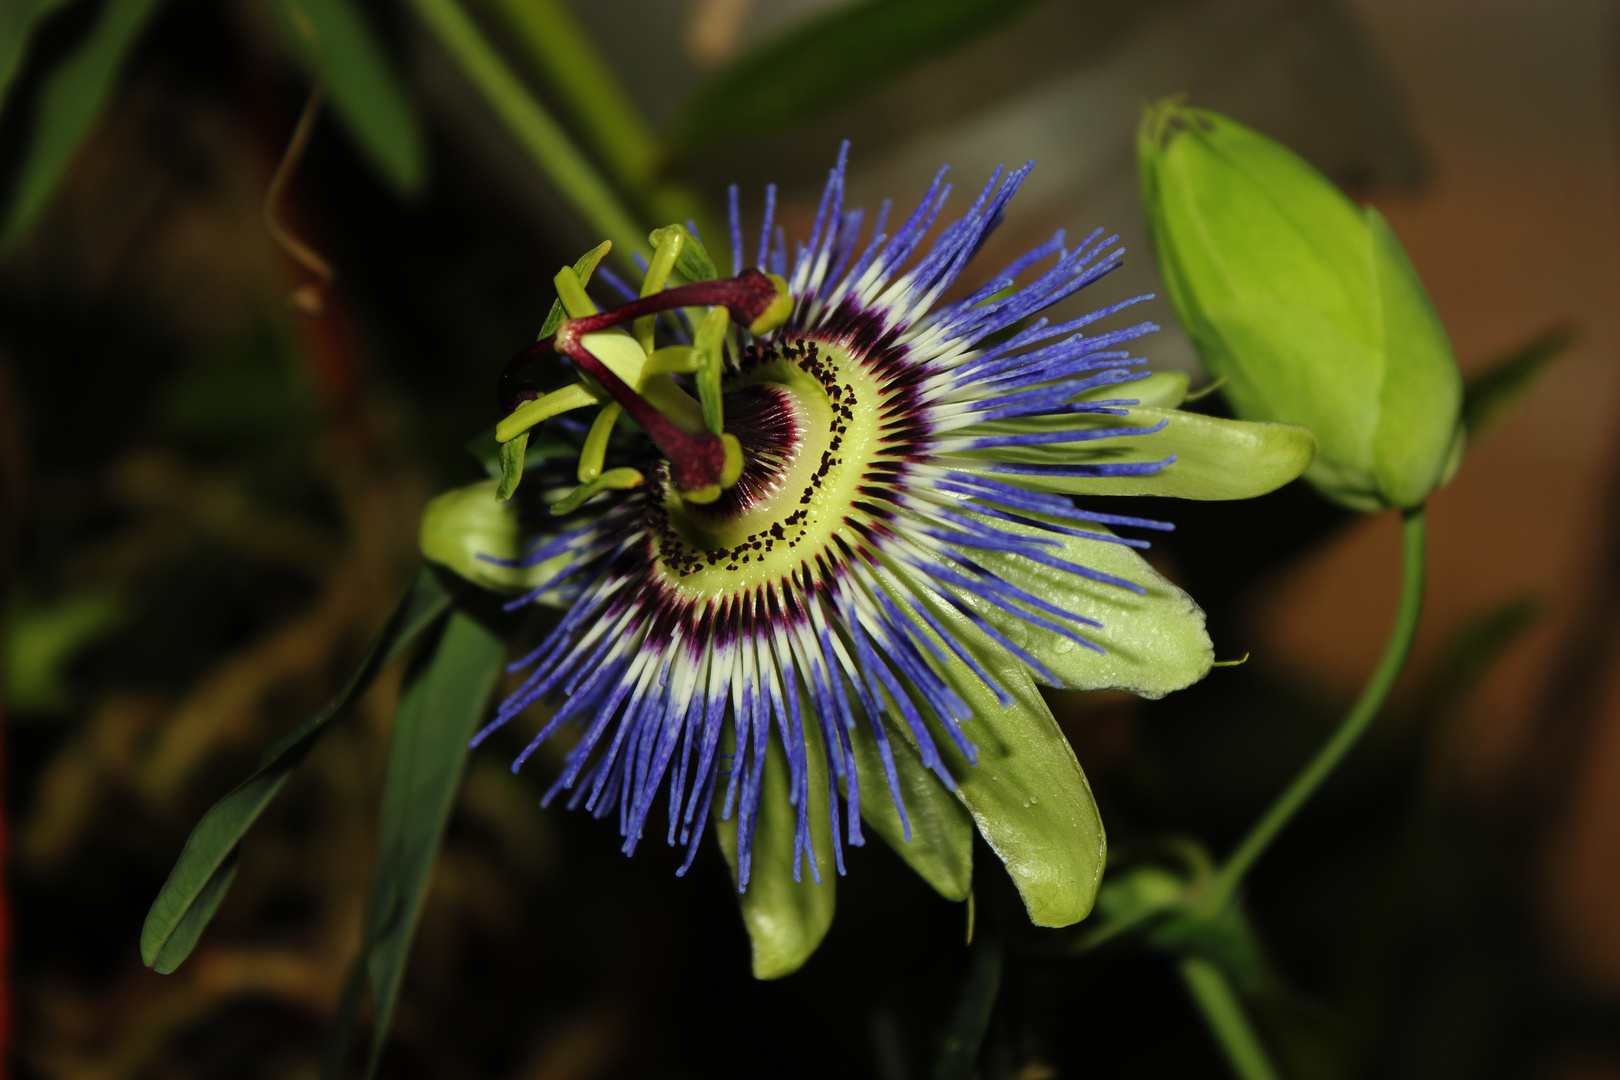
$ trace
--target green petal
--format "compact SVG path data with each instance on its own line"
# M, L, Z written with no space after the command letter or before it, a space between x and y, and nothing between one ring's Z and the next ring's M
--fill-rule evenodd
M860 704L854 703L857 724L851 738L860 781L860 810L863 821L882 837L918 875L949 901L965 901L971 888L973 822L964 807L923 764L915 747L891 728L889 741L911 831L908 842L889 789L877 743Z
M419 545L425 558L488 590L513 593L525 591L548 580L572 557L565 554L531 567L506 567L488 559L514 559L521 553L523 536L515 503L498 501L497 495L501 480L489 479L441 494L425 507L419 533Z
M757 979L774 979L794 973L807 961L829 930L834 915L836 873L830 828L827 767L819 739L807 739L810 832L821 880L819 885L812 878L806 861L799 881L794 881L794 841L798 810L790 804L790 780L787 760L778 740L772 736L766 758L757 826L754 833L748 887L739 897L742 916L751 940L753 973ZM737 819L716 821L721 848L737 883ZM723 791L716 793L715 817L724 798Z
M1167 426L1151 435L1113 437L1095 441L1007 447L968 452L961 457L1020 463L1062 464L1156 462L1175 455L1176 460L1156 473L1140 476L1090 477L1045 476L1001 473L992 468L960 465L966 471L997 477L1034 490L1069 494L1170 496L1201 500L1243 499L1265 494L1300 476L1314 459L1316 440L1309 430L1293 425L1239 421L1162 408L1132 407L1122 416L1043 416L1020 420L985 423L961 430L960 435L972 436L1119 427L1148 427L1164 421Z
M1189 378L1184 372L1154 372L1145 378L1114 386L1101 387L1076 396L1073 400L1079 402L1123 399L1128 400L1135 399L1140 406L1162 408L1177 408L1186 398L1189 386Z
M1020 648L1047 667L1062 688L1087 690L1118 689L1154 699L1197 682L1207 674L1213 661L1213 647L1205 628L1205 614L1188 594L1159 574L1133 549L1122 544L1056 534L1016 523L984 520L1003 532L1057 542L1046 550L1051 556L1145 586L1145 595L1050 567L1017 553L993 551L975 552L974 558L987 572L1072 614L1102 622L1102 627L1077 626L1080 634L1105 650L1100 653L1035 625L962 589L957 596ZM1081 527L1103 535L1112 535L1105 527L1081 523ZM1046 515L1027 514L1034 519L1059 521Z
M1024 665L959 612L935 598L908 574L912 588L911 603L922 603L1011 697L1006 706L964 663L932 664L972 710L973 718L962 729L977 748L978 764L972 766L951 744L938 717L921 701L917 707L930 719L934 737L958 785L956 794L972 815L980 833L1006 867L1035 926L1058 927L1074 924L1091 912L1105 862L1106 840L1096 803L1076 757Z

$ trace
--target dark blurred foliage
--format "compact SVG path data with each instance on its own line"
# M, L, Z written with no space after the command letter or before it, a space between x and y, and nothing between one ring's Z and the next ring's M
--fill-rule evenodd
M396 670L334 729L250 836L240 877L196 954L172 977L145 970L135 947L142 918L192 825L273 739L330 697L414 571L416 513L431 492L479 474L460 446L492 421L494 375L544 317L553 269L577 256L577 226L552 228L512 191L511 165L454 123L466 110L427 58L419 91L438 118L426 194L410 203L391 194L329 123L322 126L298 172L285 218L339 269L319 317L295 313L286 297L309 281L268 243L260 200L308 90L250 6L174 0L144 36L120 90L36 231L0 271L0 564L7 593L6 811L15 828L11 868L18 1075L68 1079L313 1077L359 928ZM625 860L610 824L535 806L556 757L513 777L506 764L527 735L512 731L475 754L427 906L382 1074L402 1078L870 1076L886 1080L967 1075L943 1047L966 1026L985 1035L974 1076L1219 1076L1224 1069L1167 958L1127 941L1077 955L1075 931L1032 931L990 853L981 849L973 946L965 911L933 895L878 842L853 853L830 938L800 974L757 984L723 862L710 849L684 880L658 844ZM1547 962L1526 890L1542 837L1533 827L1440 800L1434 746L1480 669L1534 613L1506 597L1383 723L1258 869L1246 898L1267 958L1252 1004L1291 1077L1519 1077L1573 1052L1620 1058L1615 1003L1585 999ZM1098 790L1117 859L1130 861L1172 836L1224 851L1324 736L1342 704L1259 663L1227 669L1160 703L1109 695L1054 695L1052 701ZM1156 548L1156 561L1200 600L1223 651L1245 640L1244 602L1267 577L1345 528L1346 516L1298 485L1252 503L1166 506L1179 530ZM46 61L82 30L72 9L45 25L19 84L26 100ZM398 11L378 3L371 11L407 50L423 48ZM0 127L0 155L20 155L28 127L14 108ZM1390 174L1365 154L1338 175L1373 183ZM1337 8L1302 5L1336 26Z

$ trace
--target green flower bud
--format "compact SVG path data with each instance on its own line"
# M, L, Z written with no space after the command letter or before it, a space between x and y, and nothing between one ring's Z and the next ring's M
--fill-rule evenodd
M1461 382L1446 333L1401 245L1376 209L1361 210L1320 173L1282 145L1215 113L1164 102L1147 109L1138 140L1143 202L1162 276L1181 322L1239 417L1302 424L1317 434L1319 454L1305 476L1331 499L1357 510L1417 506L1454 471L1461 448Z

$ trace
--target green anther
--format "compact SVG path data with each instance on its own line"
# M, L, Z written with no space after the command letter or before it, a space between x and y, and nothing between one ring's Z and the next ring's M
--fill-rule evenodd
M627 490L640 486L644 481L643 475L634 468L622 467L605 471L593 480L582 484L550 507L551 514L560 516L569 513L597 494L605 490Z
M684 242L679 250L675 265L676 271L690 283L715 279L720 275L712 259L699 241L684 225L674 224L654 231L648 237L649 243L656 248L662 245L665 237L672 233L678 233Z
M685 244L686 234L684 229L677 232L662 229L657 248L649 264L640 294L643 298L654 295L663 290ZM634 321L634 336L646 352L652 353L656 315L648 315Z
M698 359L697 376L696 380L705 423L711 433L718 435L723 434L723 418L721 388L721 379L723 368L723 347L730 325L730 311L723 307L714 307L701 321L696 331L694 349Z
M498 443L505 443L549 418L576 408L597 404L597 399L583 385L573 384L521 405L497 424L496 437Z
M554 276L554 282L560 302L570 318L580 318L599 313L599 309L586 293L581 279L572 267L565 267Z
M594 271L604 256L611 250L612 241L606 241L586 253L577 260L573 268L582 286L588 283ZM536 339L542 340L553 335L567 316L560 300L555 300Z
M623 411L622 406L615 402L602 407L593 421L588 433L579 459L578 480L582 483L593 481L602 474L607 446L616 422Z
M697 350L690 346L670 346L658 350L650 355L643 369L644 378L659 374L687 374L699 370L699 360Z

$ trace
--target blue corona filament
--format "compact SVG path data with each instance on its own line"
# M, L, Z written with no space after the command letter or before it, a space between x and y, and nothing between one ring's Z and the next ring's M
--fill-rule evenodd
M1059 536L1146 548L1146 541L1115 536L1099 526L1169 529L1161 521L1078 510L1069 497L1042 490L1041 478L1153 474L1173 461L1041 460L1039 447L1150 435L1162 427L1101 426L1097 418L1126 415L1128 383L1146 377L1129 344L1158 327L1149 322L1087 336L1091 325L1151 297L1143 295L1055 325L1038 313L1119 267L1123 251L1098 229L1070 248L1061 231L958 300L941 303L1032 167L992 174L964 216L940 229L932 247L913 261L952 191L942 168L912 213L890 233L886 201L863 236L864 211L844 208L846 143L827 182L809 238L788 249L769 187L757 244L747 244L736 187L728 193L732 271L745 260L787 278L794 312L780 329L757 339L739 331L725 355L727 431L740 439L750 461L729 502L687 522L655 462L645 487L599 498L511 565L547 568L546 581L517 601L563 608L560 622L512 670L527 673L475 744L542 698L559 704L512 768L568 724L584 729L543 802L561 796L601 818L616 812L625 853L633 852L661 802L665 840L686 847L680 874L690 867L711 810L738 823L738 885L745 890L771 740L784 752L797 826L795 875L822 876L810 838L810 753L825 758L836 871L843 873L843 844L861 845L861 789L881 784L911 836L891 740L905 738L943 785L955 789L938 738L973 763L972 711L940 672L961 664L1008 705L1012 699L950 628L946 615L960 615L1049 683L1057 679L982 613L989 608L1100 653L1088 633L1101 627L985 571L976 553L1006 552L1125 593L1143 587L1057 555ZM826 397L828 433L806 432L805 412L769 373L783 372ZM725 534L729 514L775 511L769 525L710 549L692 537ZM784 489L812 435L831 439L802 497ZM874 742L881 774L857 770L854 739ZM625 298L636 292L602 269L603 282ZM860 450L850 448L862 424L873 433Z

